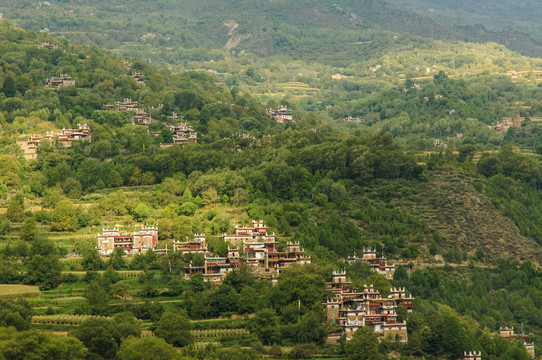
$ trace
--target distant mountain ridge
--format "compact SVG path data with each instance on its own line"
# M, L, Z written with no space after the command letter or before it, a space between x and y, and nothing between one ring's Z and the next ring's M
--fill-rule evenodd
M542 45L526 34L513 30L491 31L481 26L461 26L448 24L393 5L388 2L375 0L299 1L285 0L263 1L235 0L175 1L165 0L151 1L138 0L130 1L122 0L58 1L54 3L42 3L40 7L30 0L4 0L0 6L0 12L24 28L36 31L47 29L56 36L63 36L72 41L88 43L112 50L117 50L124 55L133 55L130 51L136 45L143 58L148 54L148 60L174 64L182 60L167 53L179 48L186 49L181 58L193 56L212 58L218 54L193 54L190 49L204 49L208 51L236 51L249 50L263 56L282 54L312 61L321 54L335 54L339 51L345 52L345 56L369 56L374 52L393 45L391 39L383 34L371 51L351 54L344 44L373 40L374 31L388 31L409 36L413 35L440 40L456 40L472 42L496 42L525 55L542 57ZM151 54L150 49L154 49L160 54Z
M347 7L366 22L371 24L375 27L384 30L401 33L406 33L439 40L456 40L481 43L493 42L501 44L524 55L534 57L542 57L542 43L534 39L531 35L508 28L507 29L491 31L482 25L460 25L443 22L428 16L392 5L386 1L374 0L364 0L360 1L348 0L342 0L343 6Z
M486 0L472 1L460 0L456 1L428 0L394 0L394 5L417 13L447 24L468 25L480 24L492 31L500 31L512 29L528 34L538 41L542 38L542 28L539 23L539 20L542 15L542 2L535 0Z

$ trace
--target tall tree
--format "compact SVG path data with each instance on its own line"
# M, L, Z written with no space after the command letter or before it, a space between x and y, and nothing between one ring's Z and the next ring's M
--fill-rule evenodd
M259 310L251 321L251 328L257 335L260 340L268 345L271 345L280 342L281 335L278 323L278 317L273 309L267 308L265 309Z
M14 80L11 76L7 76L4 80L2 91L5 95L7 97L14 97L16 94L16 85Z
M90 310L93 315L105 315L109 314L110 310L109 305L109 295L101 284L99 280L93 280L84 295L88 302Z
M88 349L92 353L104 359L112 359L115 357L117 350L117 344L115 341L115 337L116 331L111 321L105 318L94 317L84 320L72 333L72 335L79 339Z
M162 338L172 345L179 347L184 347L194 342L190 331L192 326L189 320L185 317L181 315L169 312L165 312L160 319L154 332L156 336Z
M65 337L48 335L44 332L37 330L18 332L13 328L0 328L0 359L27 359L76 360L88 359L88 351L79 340L72 337Z
M9 220L13 222L19 222L23 220L24 210L24 197L22 194L18 194L11 198L8 203L7 211L6 215Z
M124 340L117 354L117 360L153 360L157 359L166 360L171 360L180 359L179 354L175 348L164 340L160 338L156 337L139 338L133 337L129 337Z
M347 358L351 360L383 360L384 358L378 349L379 343L377 334L367 327L360 327L354 334L351 340L346 342L345 351Z
M26 241L31 241L35 239L37 237L38 233L38 229L36 225L36 220L32 217L27 217L24 221L22 226L21 229L21 240Z
M25 278L27 283L37 285L39 286L41 290L49 290L55 288L61 283L62 275L61 273L62 265L59 260L58 255L50 254L46 256L40 255L34 255L26 265L27 272Z

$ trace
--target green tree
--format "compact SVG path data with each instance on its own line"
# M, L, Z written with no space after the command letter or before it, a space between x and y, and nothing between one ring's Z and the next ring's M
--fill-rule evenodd
M19 331L27 330L30 328L30 324L32 315L32 309L28 303L24 300L10 301L0 299L0 327L13 327Z
M26 241L32 241L37 237L38 233L38 229L36 225L36 220L32 217L27 217L23 222L23 224L21 228L21 240Z
M155 336L162 338L173 346L182 347L189 345L193 343L193 339L190 331L192 327L191 322L185 317L175 313L165 312L161 317L154 332Z
M467 343L467 338L465 330L459 321L457 317L449 314L445 314L440 318L438 320L431 328L432 338L431 336L432 347L439 350L443 355L451 359L457 359L461 357Z
M498 156L492 156L484 154L476 164L476 168L478 172L488 178L498 174L501 170L501 165Z
M92 354L99 355L103 360L112 359L116 356L117 348L117 344L115 340L116 331L110 319L94 317L93 318L89 318L83 321L71 334L80 340Z
M87 359L88 351L79 340L72 337L65 337L48 335L44 332L37 330L18 332L13 328L0 328L0 359L29 359L74 360L80 360Z
M223 284L227 285L231 285L238 292L254 284L254 277L253 268L246 264L242 264L239 268L232 271L228 273L223 282Z
M257 291L253 287L247 286L241 290L239 297L238 304L238 310L241 314L248 313L253 313L255 310L257 305L258 295Z
M127 281L123 280L122 280L112 284L111 289L111 294L119 298L123 301L125 310L127 307L127 302L132 293L132 289L130 285Z
M16 85L14 80L11 76L7 76L4 80L2 91L5 95L7 98L14 97L16 94Z
M191 202L193 201L193 197L191 192L189 188L190 187L186 187L183 193L182 198L182 203Z
M191 202L186 202L181 205L178 210L179 215L189 216L193 216L195 213L197 209L197 205Z
M317 273L317 269L312 266L291 266L281 272L279 279L278 284L272 288L271 292L274 300L273 305L277 311L287 304L293 303L298 304L299 301L303 308L310 307L315 304L321 305L327 293L325 289L324 279L321 275Z
M323 344L327 337L327 333L322 324L322 316L321 316L315 312L309 312L301 317L295 327L296 331L297 342L302 343L314 343Z
M180 359L180 355L174 347L166 342L163 338L155 337L139 338L133 337L127 337L122 343L117 355L117 360L171 360Z
M34 255L26 265L26 274L25 279L26 283L39 286L41 290L49 290L55 288L61 283L62 276L61 272L62 266L56 254L50 254L45 256L41 255Z
M130 178L130 183L133 185L138 186L142 183L142 179L143 175L140 168L136 167L137 168L134 168L132 175Z
M312 359L318 352L318 348L313 344L299 344L295 346L294 346L288 355L288 358L293 359Z
M11 227L10 221L4 216L0 216L0 236L3 235L5 235L10 231Z
M156 181L155 177L154 176L151 172L146 172L142 174L141 179L141 185L151 185L155 183Z
M398 265L394 273L393 278L393 282L395 286L404 287L408 286L409 278L409 276L406 267L402 265Z
M33 86L33 82L32 77L28 74L22 74L17 80L16 84L17 90L18 90L24 95L25 92Z
M109 295L104 288L99 280L92 280L90 284L84 295L87 300L90 311L92 315L107 315L110 313L109 302L110 300Z
M125 252L123 248L121 247L116 247L110 257L108 264L108 265L113 267L113 269L118 270L124 270L128 268L128 264L124 258Z
M134 217L136 221L141 222L145 221L150 215L150 211L149 207L145 204L144 203L140 203L134 210Z
M250 326L253 332L257 335L260 340L268 345L271 345L280 342L281 336L279 326L278 316L276 315L274 310L270 308L266 308L260 310L256 312L255 316L250 320Z
M122 312L114 315L112 319L113 324L115 331L115 337L116 341L120 344L123 340L129 337L140 337L141 333L141 325L140 323L131 312Z
M139 280L143 285L141 291L141 296L146 297L153 297L158 295L159 291L154 274L149 272L145 272L145 274L141 276Z
M77 211L72 201L65 199L67 200L62 200L56 204L51 216L51 229L54 231L74 231L79 227L79 223L77 217Z
M459 149L458 162L462 162L467 161L471 162L474 156L475 152L475 146L471 144L465 144L459 147Z
M381 360L385 358L380 354L378 349L379 343L377 334L367 327L360 327L353 335L352 339L346 342L345 349L346 358L353 360Z
M2 105L2 108L9 113L10 113L22 108L24 104L22 99L17 97L12 97L5 100Z
M107 182L107 186L110 187L121 187L124 183L124 181L120 174L115 170L112 170L108 178Z
M65 181L62 187L63 187L64 192L69 198L76 199L80 197L82 192L82 185L80 181L71 177L70 177L65 180Z
M53 255L58 256L60 253L59 249L53 241L44 237L38 237L31 243L31 247L30 256L40 255L45 256Z
M6 215L9 220L13 222L19 222L23 220L24 212L24 197L22 194L18 194L11 198L8 203L7 211Z
M84 249L82 252L82 259L81 263L85 271L92 271L101 270L105 268L105 264L101 257L96 249Z

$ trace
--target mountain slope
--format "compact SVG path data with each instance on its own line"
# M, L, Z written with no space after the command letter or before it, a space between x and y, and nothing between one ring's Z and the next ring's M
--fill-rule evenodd
M228 51L250 50L264 56L280 54L313 61L322 53L326 59L338 53L344 58L368 58L365 52L354 52L346 45L351 43L373 41L372 52L393 47L393 37L377 33L383 30L404 34L412 34L428 38L477 42L494 41L531 56L542 56L542 46L528 36L512 31L492 32L480 27L455 27L397 7L385 2L372 0L355 1L343 0L334 2L309 0L302 1L282 0L273 1L221 0L192 1L184 0L174 2L167 0L150 1L101 0L43 3L37 8L32 0L5 0L0 6L0 12L26 29L37 31L47 28L56 36L64 36L71 41L78 41L116 50L122 54L132 56L136 54L154 62L172 65L182 63L189 59L200 60L221 58ZM412 39L400 39L399 42L408 41L421 42Z
M529 34L538 40L542 38L542 27L538 21L542 15L542 5L539 1L533 0L523 0L519 1L505 0L488 0L472 1L460 0L452 2L437 0L395 0L393 4L416 12L422 15L430 17L444 23L466 25L481 24L491 30L498 31L509 29L514 29Z
M542 247L533 240L521 235L518 228L511 219L507 217L493 205L492 199L482 192L476 190L475 183L472 178L451 172L435 172L431 177L427 185L420 188L413 194L417 201L405 203L398 199L399 206L406 209L411 209L412 213L424 219L435 230L443 237L439 244L445 249L453 249L461 253L466 252L470 256L476 256L476 252L482 249L484 263L495 263L501 258L523 262L529 260L536 264L541 266L542 252Z
M444 18L435 18L425 13L411 11L397 7L396 1L392 4L385 1L373 0L354 1L350 0L341 0L340 3L361 19L379 29L401 33L407 33L417 35L422 37L443 40L456 40L481 43L494 42L504 45L510 49L525 55L535 57L542 57L542 44L529 35L509 27L502 27L489 30L483 26L476 23L457 23L448 21ZM454 8L462 6L454 2ZM464 13L469 12L464 9Z

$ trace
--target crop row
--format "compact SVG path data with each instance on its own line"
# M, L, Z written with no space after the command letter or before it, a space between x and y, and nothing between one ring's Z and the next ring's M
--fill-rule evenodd
M212 329L208 330L191 330L191 333L194 338L208 338L229 337L240 337L249 336L250 332L245 329ZM153 332L149 330L144 330L141 334L142 337L150 337L154 336Z
M79 325L85 320L89 318L97 317L102 318L106 318L108 317L85 315L36 315L32 317L32 324L49 325L65 325L74 326Z
M122 278L139 278L143 272L144 271L138 270L128 270L124 271L116 271L117 275ZM61 272L65 275L68 274L72 274L78 277L78 278L82 278L86 276L87 272L85 271L65 271ZM98 271L96 272L102 274L105 272L103 271Z
M54 305L65 305L78 304L86 302L86 298L78 296L79 297L71 297L55 298L51 300L51 304Z
M38 292L30 292L28 293L11 294L5 295L0 295L0 299L5 300L25 299L36 298L38 298L42 295Z
M207 348L207 346L211 345L212 346L217 346L220 344L217 342L195 342L192 346L197 350L203 350Z
M191 330L193 337L198 338L223 337L238 337L249 336L250 332L245 329L211 329L207 330Z

